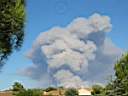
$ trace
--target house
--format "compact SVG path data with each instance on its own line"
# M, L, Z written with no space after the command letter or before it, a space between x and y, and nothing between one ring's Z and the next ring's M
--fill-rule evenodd
M81 88L79 89L78 90L79 96L91 96L91 92L92 90L88 88Z
M66 89L61 89L57 88L59 89L48 91L49 92L43 91L43 92L42 96L65 96L65 93ZM79 96L91 96L91 92L92 90L88 88L79 88L78 90ZM11 91L0 91L0 96L13 96L13 92Z
M64 93L65 93L65 89L61 90L63 89L56 89L58 90L53 90L48 92L44 91L43 94L43 96L65 96ZM79 96L91 96L91 92L92 90L88 88L79 88L78 90Z

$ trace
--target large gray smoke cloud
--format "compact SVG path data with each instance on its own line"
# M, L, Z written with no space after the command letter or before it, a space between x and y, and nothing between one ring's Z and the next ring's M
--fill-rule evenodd
M80 17L77 18L64 28L58 27L54 27L46 32L42 32L37 38L34 43L32 48L31 49L28 53L28 57L32 60L33 64L33 65L23 70L22 73L23 74L39 81L42 87L44 86L57 85L57 86L74 87L87 86L94 83L104 83L106 79L105 77L112 74L113 70L113 66L115 61L120 54L121 54L121 50L114 45L110 39L106 37L106 32L107 32L111 31L111 27L112 27L109 16L102 16L98 14L94 14L88 18Z

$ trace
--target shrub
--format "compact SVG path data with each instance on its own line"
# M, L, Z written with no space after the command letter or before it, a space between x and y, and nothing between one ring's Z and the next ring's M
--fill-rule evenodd
M16 94L15 96L42 96L42 91L37 89L29 89L27 90L21 91Z
M65 96L78 96L78 91L74 88L70 88L65 91Z
M53 87L49 87L44 90L44 91L48 92L54 90L55 90L57 89Z

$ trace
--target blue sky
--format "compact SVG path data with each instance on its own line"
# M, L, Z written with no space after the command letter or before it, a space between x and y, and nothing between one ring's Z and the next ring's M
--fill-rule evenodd
M94 13L99 13L103 15L108 15L111 19L111 20L113 27L111 32L107 34L112 40L116 45L124 50L128 50L128 37L127 39L128 33L128 26L127 28L128 22L128 5L127 7L128 1L126 0L27 0L27 14L25 32L25 38L24 43L20 51L18 52L14 52L10 57L6 64L3 68L2 71L3 71L0 75L0 89L8 88L8 87L12 85L14 81L19 81L23 83L26 87L34 87L36 83L36 81L32 80L29 78L21 76L17 74L17 71L30 65L32 62L25 56L27 52L31 47L33 42L39 34L41 32L45 31L54 26L65 26L77 17L88 17Z

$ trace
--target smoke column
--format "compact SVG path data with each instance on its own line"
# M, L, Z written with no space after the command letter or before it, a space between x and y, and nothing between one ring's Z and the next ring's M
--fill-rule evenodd
M54 85L68 87L74 87L89 86L94 83L105 83L106 79L105 77L106 77L113 74L113 69L114 63L117 59L117 57L121 55L122 50L116 47L112 42L106 35L106 33L111 31L112 25L109 17L107 16L102 16L96 13L94 14L88 18L83 17L79 17L75 19L69 24L64 28L59 27L54 27L49 30L45 32L40 33L36 40L34 42L32 47L29 51L27 55L29 59L33 62L32 66L22 70L21 74L29 77L38 81L40 86L49 86Z

